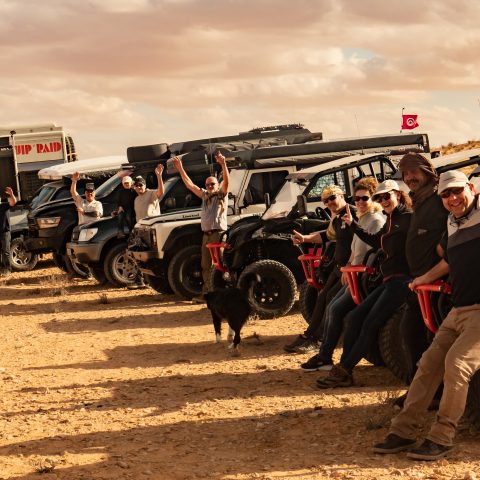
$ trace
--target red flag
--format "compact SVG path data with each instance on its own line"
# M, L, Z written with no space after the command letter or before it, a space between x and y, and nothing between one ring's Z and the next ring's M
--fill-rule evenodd
M402 126L402 130L406 130L413 129L419 126L417 119L418 115L406 114L402 114L402 119L403 121Z

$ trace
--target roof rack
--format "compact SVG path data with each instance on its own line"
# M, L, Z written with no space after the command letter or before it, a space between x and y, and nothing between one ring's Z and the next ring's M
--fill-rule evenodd
M294 123L292 124L287 124L272 126L261 127L257 127L253 128L247 132L240 132L241 134L244 133L258 133L275 131L288 130L299 129L303 129L305 125L298 123Z

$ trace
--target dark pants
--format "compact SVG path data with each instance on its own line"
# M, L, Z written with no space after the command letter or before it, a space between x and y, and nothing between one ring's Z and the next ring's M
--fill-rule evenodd
M335 268L328 277L322 290L319 291L313 312L312 313L309 326L305 331L304 335L318 340L322 338L324 331L324 323L323 321L326 307L339 291L341 287L341 279L339 270Z
M0 233L0 270L11 272L11 265L10 261L11 257L10 250L11 234L9 230L8 232L4 232Z
M117 218L118 224L118 231L122 233L125 233L125 228L126 226L129 234L132 231L135 224L135 212L133 211L123 211L119 213L118 214Z
M379 330L389 319L401 305L405 302L409 292L408 284L410 279L404 276L390 279L383 283L370 293L361 304L355 307L347 316L345 320L345 329L343 347L343 352L341 358L340 363L347 371L351 371L358 363L372 348L377 339Z
M332 360L333 353L340 339L343 330L344 318L356 306L346 285L337 292L337 294L327 306L325 314L325 326L323 340L319 353L322 359L327 360Z

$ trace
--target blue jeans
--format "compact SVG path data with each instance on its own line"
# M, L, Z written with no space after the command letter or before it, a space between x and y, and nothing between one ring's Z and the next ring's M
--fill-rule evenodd
M11 234L9 230L8 232L4 232L0 233L0 269L6 271L10 272L11 268L10 257L11 257L10 250Z
M347 285L344 285L326 308L325 317L325 328L322 345L321 345L319 353L321 358L326 361L332 360L333 353L340 339L343 329L344 318L350 311L354 309L356 305L353 300Z
M410 278L405 276L400 277L395 277L383 283L370 293L362 303L354 308L347 316L345 320L345 328L343 352L341 358L340 363L349 373L369 351L377 340L379 330L406 300L410 291L408 285Z

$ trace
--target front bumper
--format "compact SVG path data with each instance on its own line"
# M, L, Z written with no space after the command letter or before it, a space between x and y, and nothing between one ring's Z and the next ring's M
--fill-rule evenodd
M100 262L103 245L99 243L77 242L68 242L66 246L66 251L69 256L74 259L80 263L85 264L91 264Z

